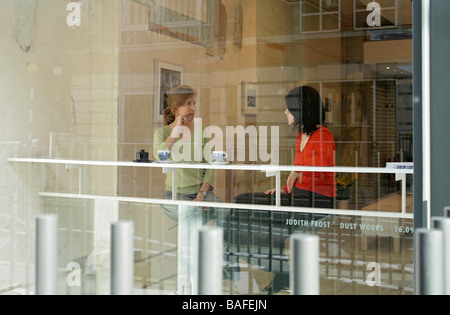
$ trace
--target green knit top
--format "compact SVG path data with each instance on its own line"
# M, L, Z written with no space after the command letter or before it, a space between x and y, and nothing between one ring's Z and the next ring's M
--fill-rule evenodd
M203 154L203 149L206 143L210 142L210 138L204 137L202 129L201 143L196 144L196 139L200 139L199 135L195 135L195 130L191 135L190 142L186 142L182 139L179 139L172 148L170 160L182 163L206 163L207 161ZM177 171L177 193L188 194L198 193L202 184L207 183L212 186L214 182L214 170L210 169L191 169L179 168ZM159 150L169 150L165 142L172 132L172 128L168 125L167 125L155 131L154 136L153 154L156 159L159 160L158 153ZM166 191L172 191L172 173L167 173L166 184ZM189 149L190 151L190 159L189 156ZM185 155L185 150L187 151Z

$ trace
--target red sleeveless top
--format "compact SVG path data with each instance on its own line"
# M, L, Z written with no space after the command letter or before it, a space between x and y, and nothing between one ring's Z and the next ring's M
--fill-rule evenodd
M300 151L300 148L302 140L302 133L298 134L296 142L296 151L294 161L294 165L299 166L335 166L335 144L334 139L329 129L324 126L320 126L310 137L302 151ZM325 196L332 197L336 197L336 187L335 172L303 172L301 182L296 181L295 186L300 189L314 192Z

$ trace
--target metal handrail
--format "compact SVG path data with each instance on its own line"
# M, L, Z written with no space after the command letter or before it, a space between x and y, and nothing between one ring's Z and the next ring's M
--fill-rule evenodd
M24 163L62 164L69 168L74 168L78 167L81 169L85 166L141 167L152 168L161 168L164 173L176 172L179 169L204 169L227 170L242 170L266 172L267 176L276 176L276 205L263 205L239 204L239 209L295 212L321 214L352 215L372 217L406 218L413 219L413 213L406 213L406 174L413 174L413 169L410 167L406 168L354 167L341 166L325 167L283 165L261 164L244 164L232 163L224 165L205 163L141 163L122 161L101 161L45 158L9 158L7 162ZM353 210L349 209L329 209L302 207L293 207L281 206L280 202L281 186L280 173L291 171L326 172L386 174L396 174L397 180L402 180L402 212L398 212ZM62 193L40 192L40 196L71 198L94 199L104 199L140 203L163 204L225 208L236 208L236 203L212 202L201 202L177 200L176 186L176 180L177 176L172 176L172 185L173 189L172 200L153 198L141 198L118 196L109 196L91 195L83 194L81 184L79 194ZM83 172L80 171L80 177L83 176ZM85 182L80 178L80 183Z
M77 165L100 166L136 167L165 168L207 169L238 170L260 171L265 172L288 171L328 172L357 173L394 174L413 174L413 168L408 168L401 169L399 168L361 167L338 166L328 167L306 166L283 165L263 164L255 164L233 163L223 165L204 163L142 163L122 161L108 161L61 159L39 158L8 158L8 162L33 163L56 164Z

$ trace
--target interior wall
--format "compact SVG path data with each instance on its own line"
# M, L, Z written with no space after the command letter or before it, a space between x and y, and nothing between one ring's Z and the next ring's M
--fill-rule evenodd
M279 130L279 164L292 165L296 131L285 124L284 107L284 97L292 87L304 84L312 85L321 91L323 99L327 97L325 85L334 82L335 101L332 112L328 113L326 123L334 135L338 145L336 159L337 165L352 166L358 165L375 166L372 148L364 143L375 132L372 96L375 87L367 85L367 80L376 80L380 74L372 70L387 59L382 57L388 53L390 62L411 62L411 40L370 41L361 33L353 32L353 1L341 1L342 33L299 35L297 23L298 16L297 2L264 0L222 0L217 25L226 25L226 31L215 35L221 50L212 56L209 49L147 30L148 18L147 8L130 0L125 2L132 12L122 34L121 79L121 91L129 101L131 110L122 105L124 112L121 133L127 136L121 138L121 158L127 160L132 159L137 151L147 148L151 150L152 134L161 125L152 120L153 99L151 89L154 85L153 60L163 57L165 62L184 66L185 82L199 88L200 115L205 125L216 125L223 129L227 126L277 126ZM228 191L225 187L236 185L248 190L269 188L273 183L262 174L254 174L250 176L236 170L233 184L229 178L216 184L217 191L226 200L232 200L233 196L243 191ZM257 83L259 107L257 113L246 113L242 101L244 82ZM150 179L143 181L141 196L155 193L161 196L164 189L161 184L164 177L159 174L149 174L156 185L145 185ZM402 0L398 25L408 26L412 21L406 17L411 4ZM355 91L363 98L354 109L346 105L349 95ZM391 160L395 154L390 147L381 163ZM354 123L355 112L360 125ZM228 176L218 171L218 177ZM151 192L146 191L146 187L153 187ZM171 9L178 9L174 2ZM130 189L137 185L127 184ZM355 85L350 82L364 82ZM136 140L139 145L131 145Z
M82 0L81 15L81 27L71 27L67 24L68 2L60 0L50 1L1 1L0 6L0 66L2 70L0 77L0 105L3 115L2 131L0 135L0 157L3 165L0 169L0 224L3 228L0 236L5 242L0 251L1 270L0 275L0 289L22 284L34 282L34 216L43 212L58 212L61 226L76 226L68 224L73 218L61 208L46 208L37 194L44 191L71 192L78 191L78 169L69 170L49 165L28 165L6 162L9 157L88 159L117 159L118 26L119 0ZM86 193L116 194L117 189L117 176L114 170L87 170ZM70 248L82 251L83 246L75 240ZM93 218L91 213L82 221L88 225Z
M327 113L327 124L335 137L337 148L336 164L346 166L377 166L396 159L398 154L394 138L373 137L383 123L373 108L385 108L385 99L378 103L380 94L374 104L373 95L379 87L375 81L398 76L380 70L386 62L410 64L412 60L410 39L390 40L371 39L370 32L353 30L353 1L341 1L341 33L298 34L298 10L296 2L263 0L259 1L221 0L220 4L225 12L220 11L219 18L226 18L226 23L219 21L219 25L226 25L226 31L215 38L226 41L217 45L223 48L218 55L212 55L210 50L146 30L146 13L140 15L141 30L134 29L133 38L145 38L147 46L138 45L142 54L139 58L148 58L148 65L152 65L153 52L171 59L174 51L166 51L166 43L179 48L184 54L179 63L191 68L193 81L185 81L200 87L201 116L205 124L216 125L223 129L227 126L275 126L279 127L280 164L292 164L293 155L292 148L295 141L295 131L285 124L284 109L284 97L291 88L303 84L313 85L321 91L323 99L327 98L325 85L334 84L334 104L331 112ZM234 183L230 178L217 184L218 193L227 200L232 200L233 196L242 191L229 191L225 188L236 185L250 189L262 190L274 184L261 174L255 174L250 177L243 173L235 172ZM244 112L242 97L243 93L242 87L244 82L258 83L259 112L249 114ZM411 2L401 0L397 10L401 12L396 21L399 28L411 27ZM362 98L355 109L347 106L349 95L356 91ZM149 127L139 135L151 135L158 125L153 124L153 130ZM153 86L152 73L148 72L147 86ZM135 148L128 151L127 159L139 149ZM190 54L192 50L196 51L194 63ZM152 177L159 183L163 179L157 175ZM374 142L373 146L366 144L370 139ZM157 194L161 195L163 188L159 188ZM381 154L381 161L377 158L376 154ZM396 132L394 128L389 127L389 131ZM151 142L151 136L144 139ZM360 124L354 122L355 116ZM147 101L151 103L151 95ZM384 151L378 153L380 147Z
M212 125L219 126L225 135L225 126L243 126L254 125L267 126L282 125L284 135L284 103L283 97L287 89L278 85L292 80L292 71L282 71L279 66L286 63L286 53L276 46L274 55L269 43L259 40L258 27L262 26L259 1L222 0L220 13L227 12L219 17L227 19L220 30L224 35L216 46L223 48L212 57L209 49L153 32L148 32L148 8L132 1L124 1L126 21L122 24L121 41L120 91L121 97L120 146L120 160L131 160L141 148L151 152L154 131L163 125L153 117L155 74L154 64L156 60L184 67L184 83L192 86L199 91L199 103L198 116L202 118L204 126ZM126 194L142 196L162 196L164 189L164 176L154 171L139 175L139 179L128 170L124 170L120 176L120 190ZM258 115L244 113L242 103L242 82L267 82L271 82L259 88L261 94L260 110ZM227 190L230 185L230 181L217 181L215 188L218 195L225 201L233 197L234 192ZM282 15L289 11L289 7L286 3L275 1L273 7ZM277 19L271 19L266 25L266 29L276 29L272 24ZM221 178L228 175L218 171L215 178ZM271 60L276 66L265 67ZM282 28L281 33L286 34L287 30ZM265 57L259 55L266 50ZM235 179L240 177L237 171ZM272 6L266 11L271 12ZM289 158L285 163L291 163ZM248 177L243 174L242 179Z

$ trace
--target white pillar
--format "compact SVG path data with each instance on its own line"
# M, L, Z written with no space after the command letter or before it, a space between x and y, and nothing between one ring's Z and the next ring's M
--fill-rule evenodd
M36 217L36 277L36 295L56 295L57 291L57 279L58 257L57 249L58 239L57 231L58 223L58 217L54 214L44 214Z
M290 284L293 295L318 295L320 290L319 269L319 238L317 235L305 234L296 234L291 237L291 261Z
M223 254L223 231L221 228L213 227L205 227L199 231L198 254L198 295L222 295L222 276Z
M134 235L134 225L132 221L119 221L111 225L111 295L130 295L133 293L134 271L134 243L133 239Z

